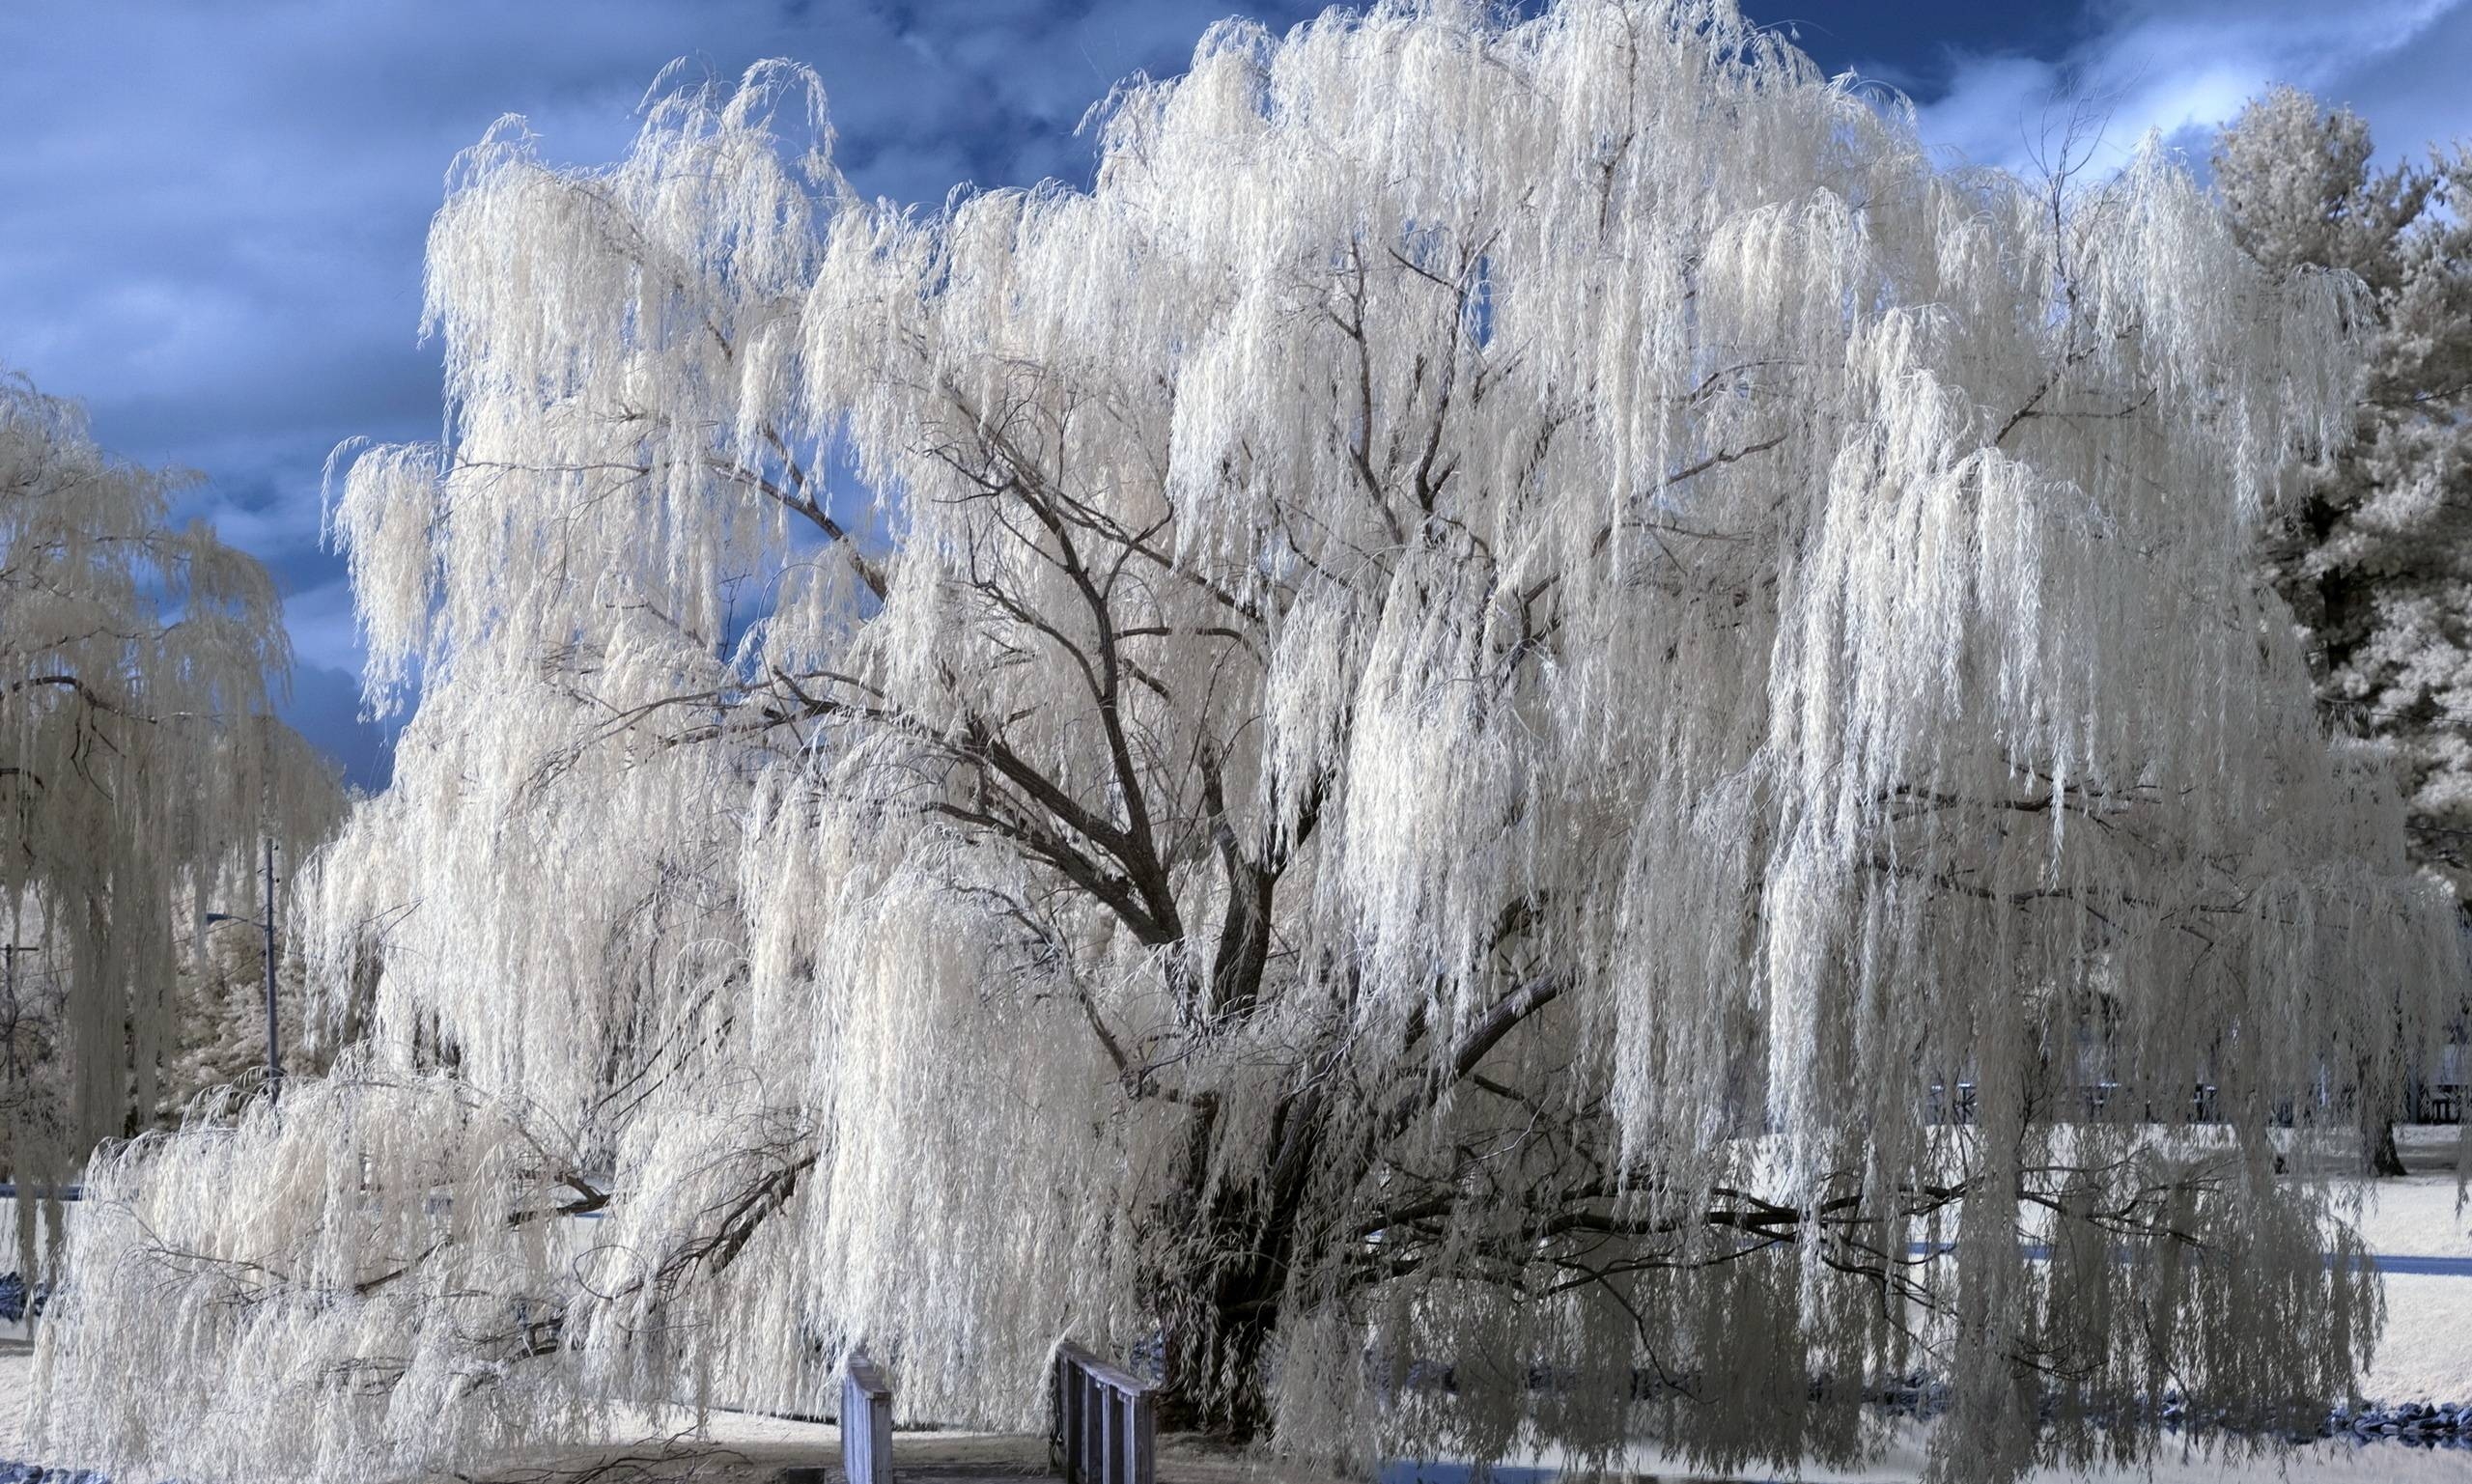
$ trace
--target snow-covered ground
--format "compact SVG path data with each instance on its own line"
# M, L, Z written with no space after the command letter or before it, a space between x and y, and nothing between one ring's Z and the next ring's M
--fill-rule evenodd
M640 1443L507 1460L506 1477L543 1478L540 1469L582 1470L623 1453L644 1463L623 1475L636 1480L691 1479L697 1484L772 1484L787 1465L825 1465L838 1460L838 1435L832 1427L715 1413L708 1435L663 1445ZM2292 1451L2228 1459L2168 1453L2147 1470L2037 1471L2034 1484L2088 1479L2097 1484L2253 1484L2263 1475L2295 1484L2472 1484L2472 1450L2418 1450L2390 1442L2374 1444L2325 1443ZM926 1472L946 1484L1043 1473L1046 1450L1038 1439L903 1432L895 1440L896 1469L913 1479ZM1204 1454L1174 1440L1160 1470L1161 1484L1324 1484L1323 1479L1263 1462ZM37 1455L24 1426L33 1359L21 1347L0 1348L0 1459L31 1459ZM1905 1484L1918 1476L1927 1433L1906 1423L1877 1465L1858 1470L1806 1469L1800 1476L1812 1484ZM1629 1463L1642 1477L1679 1482L1697 1477L1672 1459L1644 1450ZM1527 1460L1538 1473L1506 1472L1505 1484L1551 1476L1552 1458ZM1444 1468L1422 1472L1429 1484L1466 1484L1466 1470ZM1385 1484L1410 1484L1419 1473L1404 1467L1386 1473Z
M2374 1402L2472 1402L2472 1266L2463 1274L2387 1276L2388 1325L2362 1395ZM2303 1484L2472 1484L2472 1450L2419 1450L2396 1443L2329 1442L2288 1452L2231 1459L2171 1455L2148 1470L2037 1473L2037 1484L2085 1477L2106 1484L2245 1484L2263 1473ZM2463 1259L2472 1265L2472 1209L2458 1208L2453 1129L2403 1130L2402 1151L2414 1176L2374 1183L2361 1221L2369 1249L2383 1255ZM705 1436L670 1445L670 1464L647 1470L640 1478L691 1477L701 1484L770 1484L788 1464L826 1464L838 1458L837 1433L829 1427L716 1412ZM931 1468L940 1479L994 1478L1044 1470L1044 1446L1031 1439L905 1433L895 1442L899 1467ZM36 1454L25 1424L33 1373L22 1326L0 1325L0 1460L30 1460ZM1294 1471L1242 1460L1213 1457L1178 1447L1162 1466L1161 1484L1222 1484L1277 1480L1306 1484ZM1807 1469L1801 1476L1816 1484L1885 1484L1916 1478L1925 1435L1921 1426L1904 1424L1886 1457L1873 1467L1854 1471ZM1631 1462L1640 1474L1671 1481L1693 1477L1672 1460L1645 1451ZM578 1452L555 1460L564 1468L587 1464L592 1456ZM658 1436L672 1429L646 1420L641 1436ZM14 1215L0 1201L0 1231ZM1388 1484L1407 1484L1414 1474L1402 1470ZM1443 1484L1452 1476L1438 1471L1425 1477ZM508 1460L511 1468L552 1460ZM632 1444L620 1450L643 1456L646 1448ZM1529 1462L1550 1468L1550 1457Z
M536 1470L580 1470L622 1454L643 1461L643 1468L619 1471L631 1480L691 1479L696 1484L772 1484L788 1465L829 1465L838 1460L838 1439L832 1427L715 1413L708 1437L662 1445L641 1443L508 1460L504 1477L544 1478ZM2254 1484L2262 1477L2296 1484L2472 1484L2472 1451L2413 1449L2392 1443L2325 1443L2288 1452L2230 1459L2166 1453L2149 1470L2037 1471L2034 1484L2086 1479L2094 1484ZM1044 1472L1045 1449L1039 1439L902 1433L895 1438L895 1468L906 1478L933 1477L945 1484L1022 1477ZM1260 1461L1207 1455L1172 1440L1159 1473L1161 1484L1329 1484L1324 1479ZM1878 1464L1860 1470L1805 1469L1799 1476L1811 1484L1907 1484L1918 1477L1927 1433L1907 1423ZM0 1353L0 1459L32 1457L22 1414L31 1381L31 1357L14 1346ZM1677 1483L1697 1477L1672 1459L1645 1450L1629 1461L1639 1476ZM1382 1484L1468 1484L1464 1468L1387 1470ZM1537 1472L1503 1470L1503 1484L1552 1477L1550 1457L1526 1461Z

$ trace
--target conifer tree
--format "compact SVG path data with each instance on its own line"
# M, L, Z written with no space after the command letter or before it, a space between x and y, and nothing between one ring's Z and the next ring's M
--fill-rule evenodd
M2251 103L2220 138L2214 166L2240 241L2273 271L2342 270L2368 287L2372 325L2353 438L2293 471L2290 512L2269 527L2273 581L2306 628L2321 703L2347 731L2391 742L2406 770L2408 825L2413 857L2445 877L2460 896L2472 889L2472 146L2459 142L2423 161L2373 172L2373 141L2366 123L2347 109L2326 109L2309 95L2285 86Z
M2403 771L2411 858L2448 882L2459 901L2472 889L2472 149L2460 142L2421 161L2372 172L2373 139L2365 120L2282 86L2251 103L2221 136L2213 162L2240 241L2272 271L2344 271L2367 287L2372 325L2351 439L2295 468L2263 547L2270 579L2304 627L2320 707L2337 729L2388 744ZM2371 1108L2370 1168L2381 1176L2406 1173L2393 1142L2392 1108Z

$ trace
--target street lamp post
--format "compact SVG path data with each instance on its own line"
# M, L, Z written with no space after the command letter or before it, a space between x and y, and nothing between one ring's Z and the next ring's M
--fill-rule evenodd
M0 963L5 963L6 1001L14 1013L16 1006L17 954L41 952L42 944L0 943Z
M276 940L277 881L274 866L274 842L270 834L266 837L264 850L265 915L262 921L217 912L208 912L206 923L238 922L261 928L264 934L265 1009L269 1095L277 1092L283 1073L280 1061L278 1031Z

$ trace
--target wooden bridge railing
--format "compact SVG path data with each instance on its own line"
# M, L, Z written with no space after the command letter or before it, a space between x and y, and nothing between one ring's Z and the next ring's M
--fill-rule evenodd
M1056 1347L1052 1383L1051 1461L1069 1484L1155 1484L1156 1418L1151 1386L1075 1345L1068 1343Z
M840 1422L843 1471L848 1484L891 1484L891 1391L875 1365L862 1354L853 1354L847 1363L842 1388Z

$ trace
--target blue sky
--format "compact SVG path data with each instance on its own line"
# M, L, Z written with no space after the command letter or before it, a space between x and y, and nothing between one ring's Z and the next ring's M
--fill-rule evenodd
M643 88L675 57L729 74L767 55L813 66L828 87L843 167L866 192L933 203L954 184L1085 179L1090 147L1073 131L1087 107L1126 73L1174 73L1210 20L1241 13L1283 28L1322 8L1287 0L13 0L0 13L0 98L16 123L0 160L0 365L89 405L98 439L126 457L197 469L206 479L185 505L278 571L297 656L293 718L365 785L383 780L384 738L356 717L358 656L340 562L318 546L320 467L331 447L353 434L388 441L435 435L439 418L435 348L416 344L422 239L451 157L503 113L524 114L553 157L598 163L624 149ZM2296 81L2365 114L2386 154L2472 131L2472 0L1747 0L1753 18L1785 28L1831 71L1854 69L1914 98L1928 141L1976 161L2018 164L2057 91L2086 92L2107 107L2114 149L2155 126L2201 155L2206 131L2270 80Z

